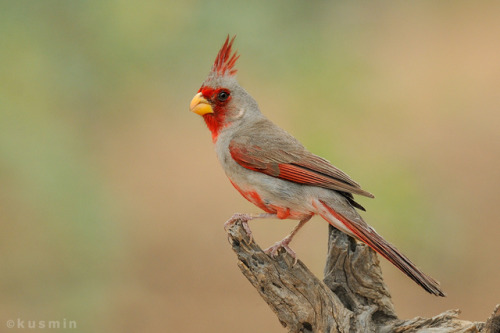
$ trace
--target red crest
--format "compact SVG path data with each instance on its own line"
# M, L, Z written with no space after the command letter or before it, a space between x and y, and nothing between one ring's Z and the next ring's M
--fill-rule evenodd
M233 68L236 62L239 57L235 51L231 56L232 46L235 36L233 36L230 40L228 35L224 44L218 53L212 68L212 73L222 76L225 75L231 75L231 76L236 74L237 70Z

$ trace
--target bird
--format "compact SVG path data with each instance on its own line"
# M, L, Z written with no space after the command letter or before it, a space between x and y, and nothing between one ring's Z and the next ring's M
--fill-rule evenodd
M190 103L190 111L202 116L211 134L217 157L232 185L245 198L265 212L257 215L236 213L225 224L226 229L237 221L241 221L244 228L252 240L251 231L248 225L249 221L258 218L292 219L300 221L289 235L266 250L269 255L275 257L281 247L296 260L296 255L289 245L295 235L314 215L319 215L335 228L364 243L389 261L429 293L438 296L445 296L438 282L424 273L404 255L367 224L358 212L366 210L355 200L353 194L373 198L372 194L366 191L354 180L327 160L310 152L293 136L269 120L260 110L256 101L237 81L235 64L239 57L238 53L232 51L235 36L228 36L217 55L209 73Z

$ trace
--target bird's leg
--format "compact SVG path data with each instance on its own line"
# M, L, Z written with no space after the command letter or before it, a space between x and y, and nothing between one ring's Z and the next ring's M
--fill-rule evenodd
M279 248L283 248L289 253L292 258L294 258L294 264L297 262L296 255L294 251L289 247L289 244L292 240L295 235L305 224L307 222L312 218L312 215L301 220L298 224L292 231L290 234L280 241L277 242L272 246L265 250L263 251L272 257L276 257L278 253Z
M248 235L249 237L249 244L251 244L253 240L252 232L251 231L248 225L248 221L259 218L276 218L277 216L276 214L264 213L256 215L245 214L239 213L235 213L231 218L224 223L224 229L227 231L228 228L232 226L235 222L240 221L242 222L242 226Z

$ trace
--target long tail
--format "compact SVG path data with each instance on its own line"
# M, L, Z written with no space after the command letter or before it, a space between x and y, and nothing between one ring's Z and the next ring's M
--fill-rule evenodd
M343 225L339 226L337 221L332 221L331 217L320 210L319 214L335 227L343 231L347 228L357 238L366 244L393 264L419 285L428 292L437 296L445 296L444 292L440 289L439 283L432 278L421 271L404 255L384 239L373 229L365 223L354 222L349 220L337 212L322 201L321 203L331 215Z

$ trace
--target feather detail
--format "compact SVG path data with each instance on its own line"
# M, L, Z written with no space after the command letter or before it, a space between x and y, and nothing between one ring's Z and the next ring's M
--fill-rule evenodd
M235 51L231 56L232 49L232 45L236 36L233 36L230 40L228 35L224 44L218 53L212 68L211 74L222 76L227 75L234 76L238 70L233 68L236 62L239 57Z
M277 178L279 178L303 184L312 185L338 190L348 189L348 192L365 196L374 197L371 194L363 190L358 186L349 183L342 178L339 177L321 173L314 165L310 165L310 169L294 163L290 163L288 164L279 164L279 168L280 172Z
M229 151L232 158L240 165L245 168L285 180L301 184L321 187L342 192L357 194L369 197L374 197L371 193L361 189L360 185L340 170L336 168L327 161L309 152L294 139L290 137L286 141L288 134L284 132L278 133L275 129L266 130L266 122L259 126L259 137L242 135L232 140L229 145ZM269 142L265 141L260 142L262 137L266 137L270 138ZM358 209L360 205L354 204Z
M324 202L320 200L319 201L335 219L342 223L354 236L366 244L393 264L415 282L428 292L437 296L445 296L444 292L440 289L438 282L418 269L409 259L384 239L372 228L362 221L352 221L338 213ZM330 224L332 224L335 228L335 222L331 221L328 215L322 215Z

